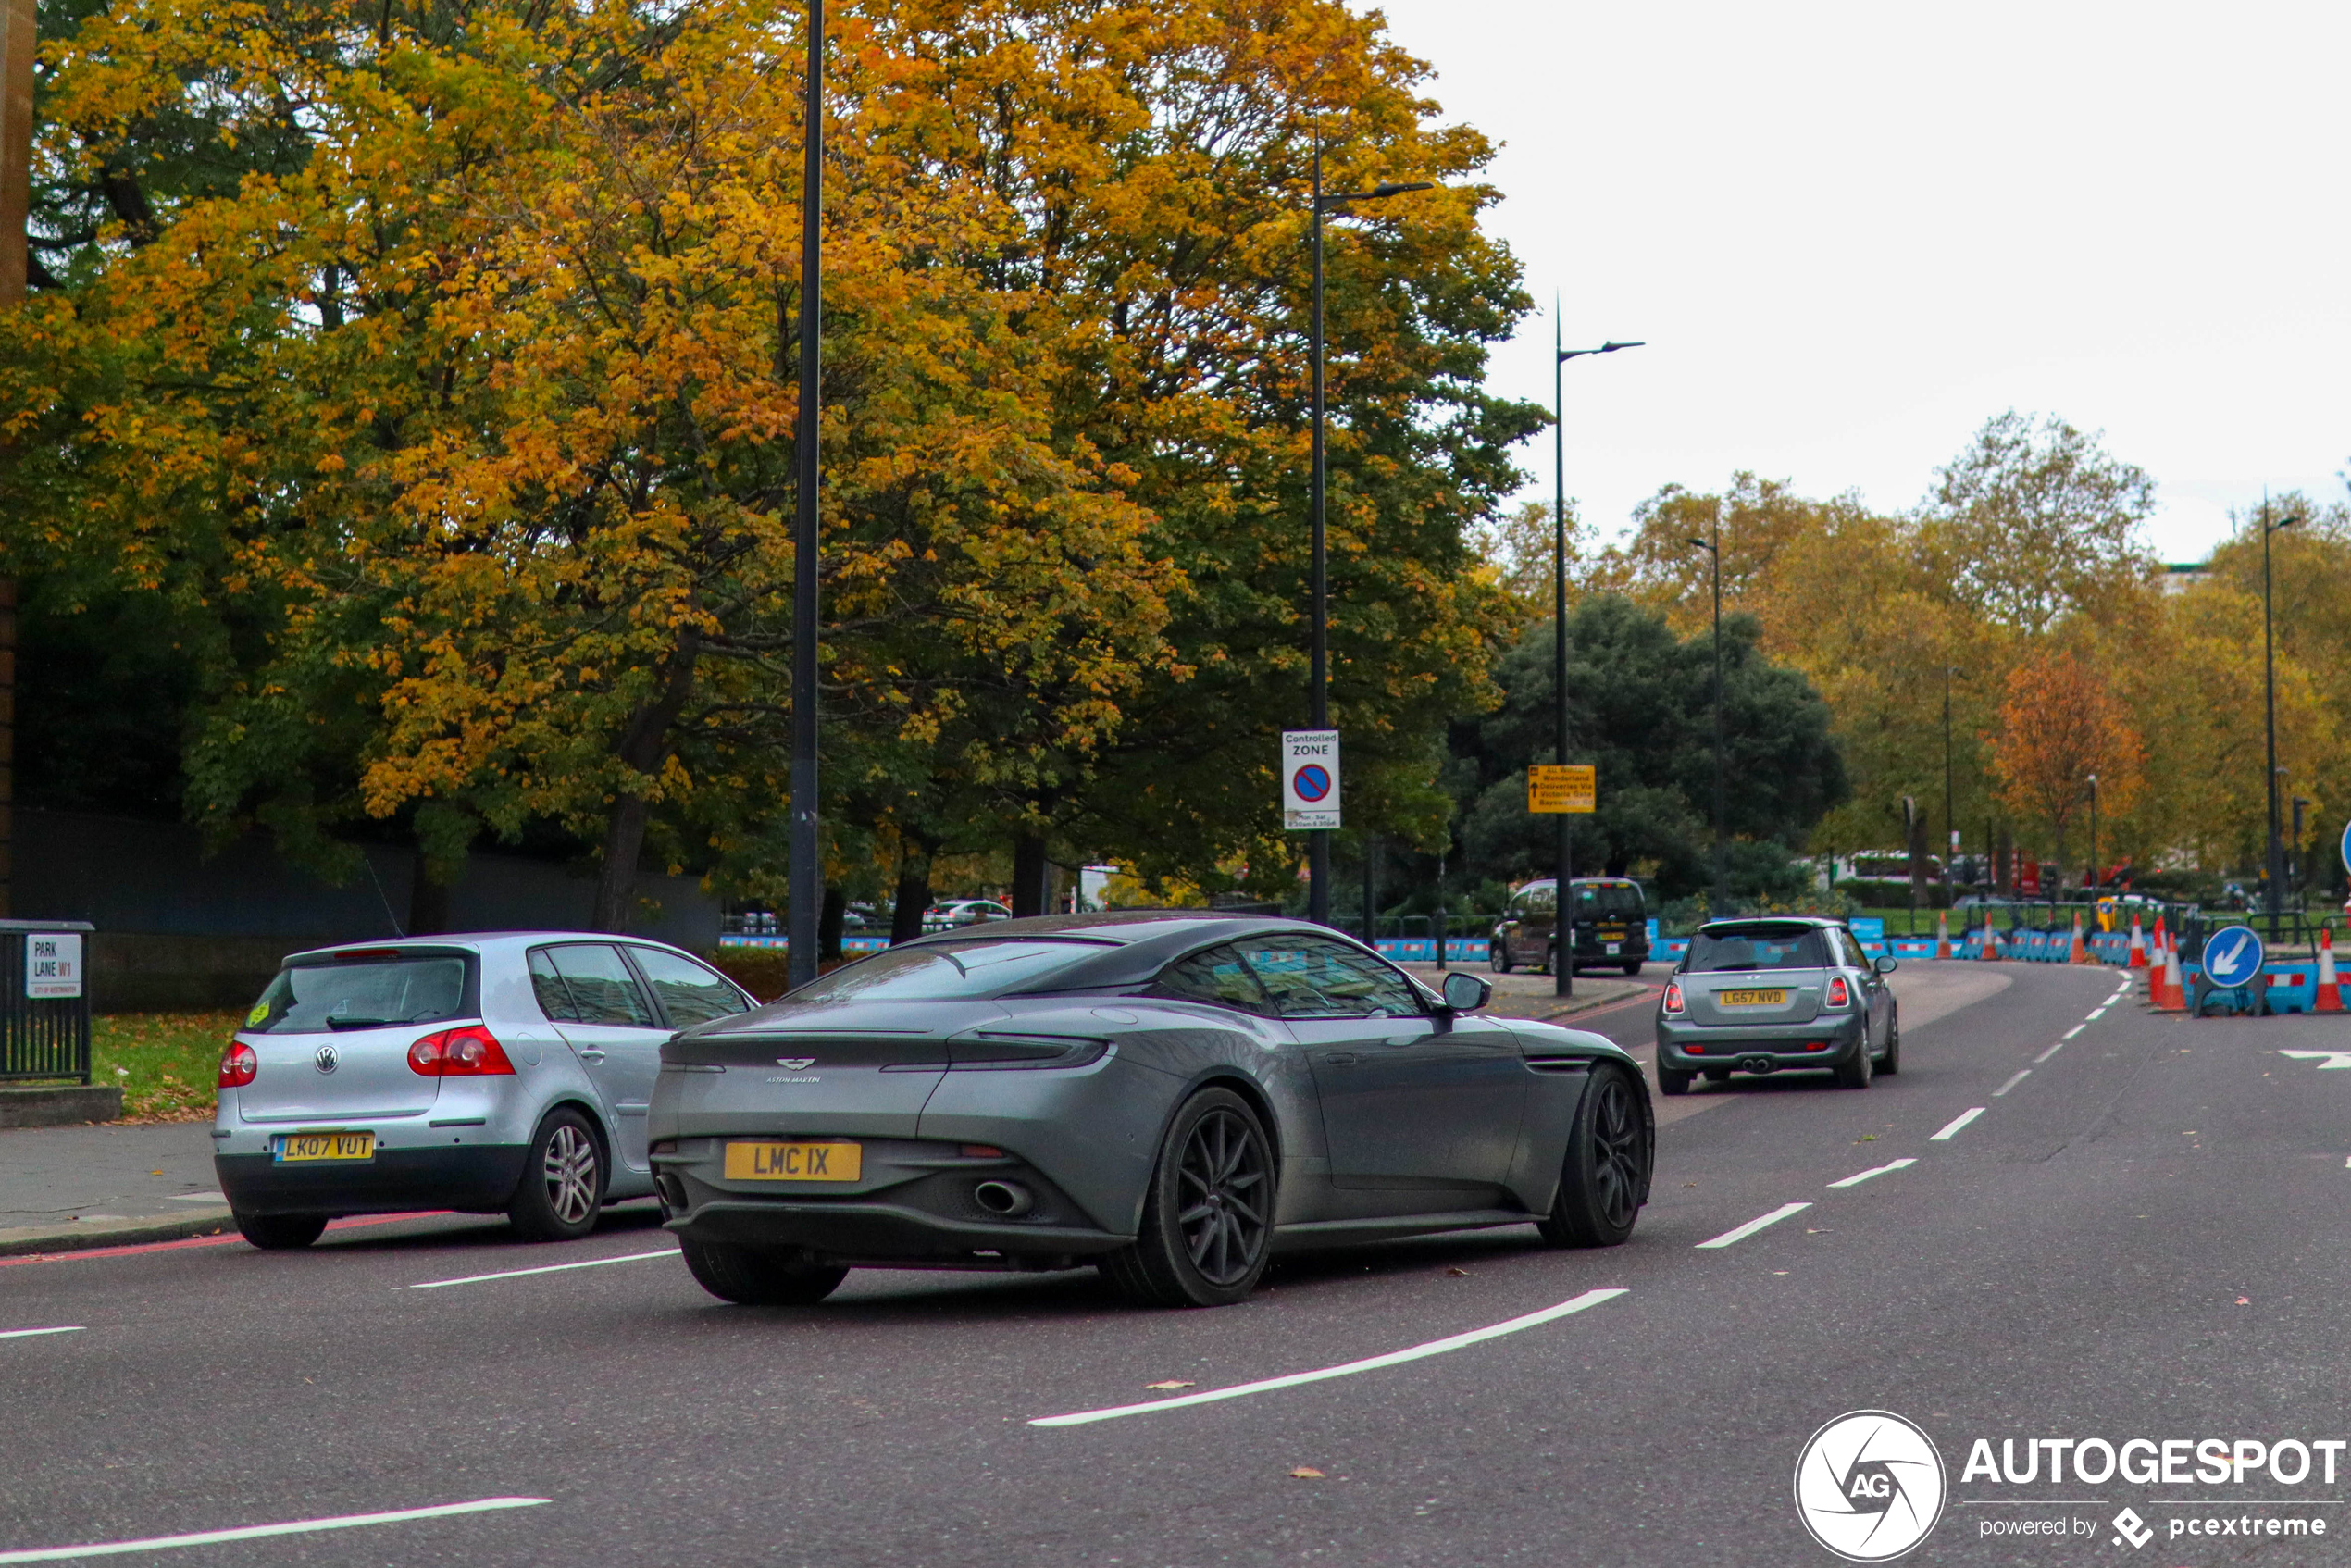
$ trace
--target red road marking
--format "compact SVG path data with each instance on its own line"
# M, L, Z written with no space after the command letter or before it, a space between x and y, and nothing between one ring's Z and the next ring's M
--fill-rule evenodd
M241 1243L244 1238L231 1228L227 1234L183 1238L177 1240L0 1258L0 1266L143 1254L164 1251ZM382 1215L356 1216L330 1221L327 1229L333 1231L435 1216L447 1211L427 1211Z

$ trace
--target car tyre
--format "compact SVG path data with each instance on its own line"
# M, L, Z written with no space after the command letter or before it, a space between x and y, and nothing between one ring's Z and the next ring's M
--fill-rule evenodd
M1572 1124L1559 1187L1549 1214L1537 1224L1543 1238L1553 1246L1583 1248L1616 1246L1629 1239L1647 1195L1653 1168L1654 1139L1638 1077L1617 1066L1602 1065L1593 1071Z
M1873 1063L1867 1044L1865 1025L1863 1037L1850 1060L1837 1064L1834 1070L1835 1082L1839 1088L1852 1089L1867 1089L1872 1079Z
M814 1263L797 1248L706 1242L681 1237L679 1249L690 1274L706 1291L723 1300L747 1306L806 1306L820 1302L840 1285L849 1270Z
M1688 1093L1696 1075L1693 1071L1669 1068L1661 1065L1656 1070L1661 1091L1667 1096L1680 1096Z
M1506 975L1511 973L1513 966L1506 939L1498 937L1489 941L1489 966L1493 972Z
M321 1214L253 1214L235 1213L234 1217L239 1231L251 1245L263 1250L292 1250L308 1247L320 1238L328 1223L328 1216Z
M587 1117L574 1107L559 1107L543 1118L527 1151L523 1177L506 1210L512 1228L523 1239L539 1242L577 1239L591 1234L597 1224L608 1182L603 1145Z
M1898 1014L1890 1016L1886 1047L1875 1070L1879 1075L1893 1076L1899 1073L1899 1033Z
M1642 971L1643 962L1636 960L1624 963L1623 966L1623 972L1629 977L1638 977Z
M1118 1292L1136 1306L1204 1307L1235 1304L1252 1293L1270 1259L1277 1176L1271 1141L1255 1110L1238 1093L1212 1086L1187 1099L1168 1126L1150 1178L1136 1242L1101 1259L1100 1267Z

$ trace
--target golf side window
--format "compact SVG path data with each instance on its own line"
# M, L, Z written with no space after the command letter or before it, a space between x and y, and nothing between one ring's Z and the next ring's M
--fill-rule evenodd
M617 950L609 944L566 944L530 951L529 964L538 1000L551 1021L654 1027L653 1012Z

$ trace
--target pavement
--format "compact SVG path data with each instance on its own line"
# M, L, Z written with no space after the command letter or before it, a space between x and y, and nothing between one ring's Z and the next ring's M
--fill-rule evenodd
M209 1121L131 1126L105 1124L0 1130L0 1256L164 1239L214 1231L230 1223L230 1211L216 1184Z
M2333 1563L2351 1521L2341 1304L2350 1292L2351 1028L2343 1018L2189 1019L2149 1014L2100 967L1916 965L1898 971L1904 1066L1857 1092L1806 1072L1706 1085L1667 1105L1652 1201L1623 1248L1556 1251L1524 1226L1282 1259L1249 1303L1215 1312L1131 1311L1086 1271L1025 1277L862 1271L815 1309L729 1308L697 1288L649 1213L622 1213L578 1244L518 1246L501 1225L451 1215L341 1226L306 1252L259 1253L231 1237L0 1264L0 1345L14 1446L0 1485L0 1553L225 1532L168 1560L214 1568L351 1561L399 1564L1147 1565L1829 1564L1790 1493L1808 1438L1847 1412L1890 1412L1917 1424L1940 1453L1934 1475L1845 1451L1839 1479L1940 1520L1905 1563ZM2178 1444L2172 1482L2024 1472L2084 1440ZM1646 1052L1649 1009L1623 1002L1582 1023ZM2197 1480L2203 1440L2238 1460L2275 1444L2282 1466ZM1815 1511L1830 1530L1904 1521L1889 1507Z

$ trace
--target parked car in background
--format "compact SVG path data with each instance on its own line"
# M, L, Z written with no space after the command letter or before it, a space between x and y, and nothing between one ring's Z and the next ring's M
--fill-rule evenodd
M1640 884L1626 878L1573 878L1572 882L1572 960L1577 972L1589 968L1619 968L1627 976L1637 975L1649 954L1648 912ZM1556 878L1544 878L1527 883L1514 892L1505 915L1489 937L1489 964L1497 973L1508 973L1522 965L1551 974L1555 961L1557 916Z
M1169 1306L1228 1304L1248 1296L1275 1251L1460 1229L1532 1224L1554 1246L1613 1246L1628 1238L1649 1189L1655 1122L1638 1066L1606 1038L1543 1023L1480 1016L1489 983L1456 970L1437 993L1348 937L1298 921L1198 910L1049 916L917 939L834 971L763 1009L683 1031L665 1046L650 1123L657 1177L690 1271L712 1294L741 1303L807 1304L823 1299L852 1266L1034 1271L1093 1263L1133 1301Z
M924 915L923 927L926 932L942 931L989 921L1013 918L1013 912L1009 907L991 899L948 900L932 906Z
M645 1123L664 1042L675 1030L748 1011L756 1002L733 982L681 950L640 940L545 931L447 936L342 946L291 955L237 1030L220 1065L214 1139L216 1170L243 1235L264 1249L308 1246L335 1215L433 1209L504 1213L527 1239L563 1239L588 1234L606 1200L653 1193Z
M1899 1013L1884 977L1898 965L1890 955L1871 962L1843 922L1811 915L1712 921L1699 927L1660 999L1657 1019L1657 1075L1661 1093L1684 1095L1700 1073L1710 1082L1723 1082L1735 1072L1766 1074L1787 1068L1829 1068L1843 1088L1866 1088L1875 1073L1899 1072Z

